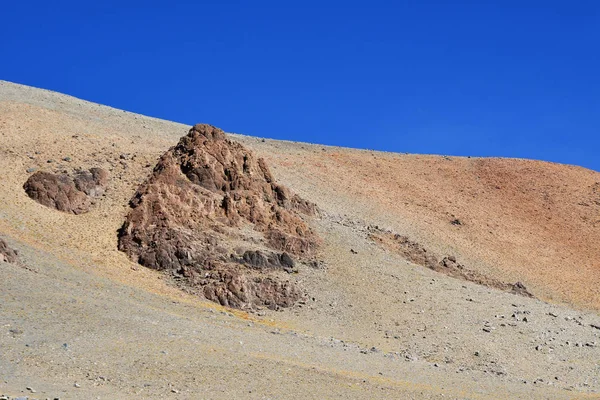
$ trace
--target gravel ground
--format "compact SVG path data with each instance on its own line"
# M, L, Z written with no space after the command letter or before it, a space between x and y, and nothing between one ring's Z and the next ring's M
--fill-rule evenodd
M305 303L280 312L265 310L251 314L226 309L179 291L165 276L135 265L116 249L116 231L124 219L128 199L153 166L158 156L187 132L188 127L93 104L67 96L0 81L0 236L20 253L21 264L0 263L0 395L66 399L165 398L184 399L215 398L597 398L600 387L600 317L594 307L582 308L584 288L572 297L530 274L495 266L481 254L499 254L494 246L473 250L474 246L460 245L476 232L448 235L453 226L438 228L437 214L413 212L423 220L404 218L418 207L419 197L397 199L408 211L388 206L377 185L368 190L362 181L341 180L337 168L349 159L371 160L372 152L233 136L267 158L278 180L321 207L321 216L310 222L324 240L321 269L301 265L297 279L310 295ZM50 210L30 200L20 188L32 169L56 171L100 166L110 170L112 179L106 194L87 215L73 216ZM413 237L440 254L452 253L471 267L506 281L524 280L543 301L513 295L441 275L412 264L367 239L367 227L373 223ZM480 211L475 209L472 215L455 213L470 225ZM378 153L376 157L396 159L402 156ZM121 154L130 154L124 163Z

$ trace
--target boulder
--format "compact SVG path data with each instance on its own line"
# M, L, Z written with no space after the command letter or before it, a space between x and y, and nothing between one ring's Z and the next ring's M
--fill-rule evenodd
M78 171L72 176L66 173L60 174L55 174L48 172L39 171L30 176L23 187L28 196L39 203L46 206L63 212L75 214L81 214L89 211L94 199L99 197L104 193L108 180L108 172L100 168L92 168L88 171Z

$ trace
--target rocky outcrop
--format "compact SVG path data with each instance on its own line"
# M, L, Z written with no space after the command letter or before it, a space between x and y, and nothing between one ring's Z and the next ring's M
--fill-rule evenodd
M294 194L284 186L277 184L263 159L256 159L252 153L240 144L227 138L222 130L209 125L200 124L194 127L178 143L161 157L148 180L140 186L130 203L131 210L119 232L119 248L140 264L153 269L168 271L177 276L185 285L203 293L205 297L223 305L241 308L264 306L273 308L290 306L302 296L300 289L288 279L287 273L295 272L293 257L304 259L314 256L319 240L302 219L301 215L315 215L316 206Z
M461 279L485 286L494 288L509 292L527 297L534 297L520 281L513 284L500 281L486 276L476 271L467 268L458 262L455 256L447 256L438 261L437 257L420 244L411 240L407 237L396 233L370 227L369 238L383 247L400 254L404 258L412 263L419 265L455 278Z
M48 207L61 211L74 214L80 214L88 212L95 199L102 195L108 182L108 172L100 168L92 168L88 171L78 171L72 176L65 173L59 175L48 172L37 172L30 176L23 187L28 196L39 203Z
M0 262L14 263L18 261L18 253L17 251L10 248L5 241L0 238Z

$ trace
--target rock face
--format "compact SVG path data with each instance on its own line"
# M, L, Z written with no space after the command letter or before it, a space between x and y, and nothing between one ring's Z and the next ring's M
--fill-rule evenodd
M239 308L262 306L273 308L290 306L303 295L300 289L287 279L286 273L294 272L295 264L292 256L306 258L313 256L319 241L299 215L315 215L316 206L291 193L287 188L276 183L263 159L256 159L251 152L238 143L227 139L223 131L210 125L198 124L180 142L161 157L149 179L139 187L130 204L131 210L119 232L119 248L140 264L153 269L169 271L184 282L185 286L201 293L207 298L223 305Z
M108 182L108 172L100 168L92 168L88 171L82 171L76 172L73 176L66 174L57 175L49 172L37 172L30 176L23 187L29 197L41 204L64 212L76 214L81 214L89 211L94 199L102 195Z
M369 237L373 241L390 250L398 253L407 260L413 263L447 275L456 278L461 279L527 297L534 297L520 281L513 284L502 282L484 275L476 271L468 269L464 265L460 264L454 256L447 256L438 261L437 257L420 244L409 239L408 237L391 232L372 228Z
M8 246L4 240L0 239L0 262L4 262L13 263L17 262L18 258L18 255L17 251L12 249Z

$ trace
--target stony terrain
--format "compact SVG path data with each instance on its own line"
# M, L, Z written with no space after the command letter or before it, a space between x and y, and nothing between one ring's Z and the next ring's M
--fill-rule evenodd
M87 399L174 398L598 398L600 369L599 248L600 174L582 168L525 160L462 158L384 153L269 140L238 135L227 135L267 163L274 180L320 208L317 215L302 220L321 242L317 251L319 263L296 262L292 277L309 295L294 305L277 311L266 308L249 313L221 307L197 294L181 290L178 278L139 265L118 249L118 233L131 210L129 203L161 158L191 127L149 118L32 88L0 81L0 236L8 247L18 251L19 263L0 262L0 395L35 398ZM22 186L35 171L71 175L96 166L111 174L104 193L86 213L77 215L51 209L29 198ZM446 275L408 260L406 255L375 242L372 227L399 235L443 259L449 255L478 276L504 283L522 282L534 299Z
M460 263L454 255L448 255L440 259L433 252L429 251L422 245L411 240L407 237L391 231L385 231L377 227L368 226L369 231L368 237L376 243L385 248L400 255L409 262L419 265L455 278L472 282L489 287L494 288L529 297L534 297L521 282L517 282L512 284L503 282L490 278L479 272L469 268Z

